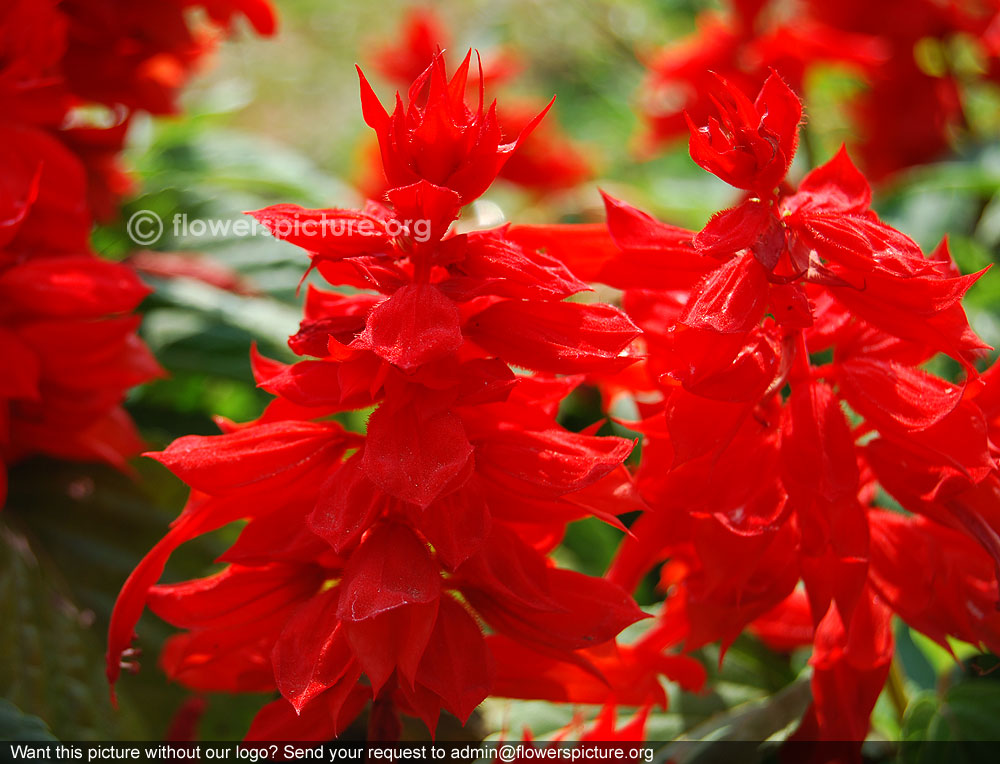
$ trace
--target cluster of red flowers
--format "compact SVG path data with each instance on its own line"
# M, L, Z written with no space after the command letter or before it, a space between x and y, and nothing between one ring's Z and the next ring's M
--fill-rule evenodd
M592 167L582 148L569 139L551 119L527 129L544 105L530 99L513 100L505 98L501 107L500 118L507 139L524 133L528 136L502 166L498 177L529 192L542 195L574 188L592 176ZM424 71L438 53L448 45L449 34L441 21L430 8L413 8L404 20L400 44L385 46L376 52L375 63L380 73L400 88L406 88ZM510 81L522 67L515 53L507 50L499 50L483 57L481 64L484 86L499 86ZM360 186L369 198L379 198L387 190L377 152L373 150L369 154L372 161Z
M666 702L655 675L671 671L697 685L703 674L691 659L659 656L668 636L658 629L642 643L617 650L615 635L644 616L623 588L606 580L555 567L546 558L569 522L592 514L620 526L615 515L641 507L623 461L633 449L632 440L566 431L555 420L557 405L588 373L614 374L635 360L622 354L639 332L620 309L563 300L588 288L555 258L517 245L504 228L449 234L461 208L485 192L537 119L511 143L503 143L495 105L466 105L470 53L450 80L438 55L389 114L361 75L363 115L377 135L387 186L385 202L370 201L363 210L309 210L283 204L252 213L277 236L304 248L326 281L366 290L352 295L309 289L304 320L288 346L305 359L289 366L254 355L257 383L276 397L259 419L244 425L224 423L225 435L181 438L155 457L193 488L187 509L126 583L111 623L108 676L115 682L143 605L186 631L168 641L161 659L167 675L198 691L280 691L281 697L260 710L249 732L251 738L320 739L336 736L370 703L369 732L374 739L390 739L399 732L399 713L421 718L433 733L442 708L463 720L489 694L638 703ZM207 579L154 587L171 552L184 541L238 519L250 520L223 559L229 566ZM343 429L331 414L373 407L365 436ZM532 667L554 666L549 677ZM516 375L511 366L537 373Z
M643 364L603 382L609 398L629 392L640 402L637 429L645 436L636 485L651 508L632 525L608 576L629 589L658 564L674 627L683 631L685 650L720 640L724 648L747 628L781 651L812 643L813 703L796 736L806 739L863 741L893 656L892 613L947 648L946 636L1000 648L997 572L1000 561L1000 490L993 441L1000 432L997 367L980 377L973 363L988 349L971 330L959 301L981 274L960 276L944 242L927 258L911 239L884 223L870 210L870 187L843 150L793 188L785 178L796 147L802 105L787 84L772 72L753 102L737 87L717 78L711 94L719 112L690 131L690 155L700 166L748 194L740 205L718 213L697 233L673 227L606 196L608 233L603 240L590 229L525 229L521 239L564 254L588 276L624 290L623 306L642 331ZM943 352L963 366L967 381L955 385L926 371L923 364ZM884 509L888 495L909 512Z
M1000 9L995 2L963 3L934 0L888 0L874 4L856 0L835 3L813 0L780 3L767 0L731 0L728 13L705 12L698 20L698 29L690 38L667 46L650 60L642 107L648 124L647 146L652 147L685 134L685 111L702 125L714 111L710 97L712 72L718 73L752 99L773 68L801 95L807 75L819 65L834 64L851 69L865 80L866 87L849 103L858 138L855 149L868 176L878 181L901 169L939 158L949 146L953 132L964 125L962 85L984 77L995 82L1000 74ZM970 45L985 64L979 70L962 65L956 46Z
M139 318L129 315L148 292L128 267L99 260L88 245L92 219L110 216L130 183L117 162L131 114L138 108L160 114L173 109L176 92L197 60L211 47L209 33L195 32L184 19L187 6L200 6L218 25L229 25L235 13L245 13L263 33L272 30L273 18L265 0L160 0L146 4L123 0L13 0L0 9L0 148L3 154L0 190L0 357L4 358L0 386L0 507L6 492L6 465L27 454L44 453L63 458L106 461L119 466L142 446L120 403L129 388L158 374L158 366L135 334ZM113 118L110 127L86 122L85 114L103 106Z
M363 118L376 134L381 171L378 198L358 210L274 206L251 214L277 236L305 249L322 278L352 293L308 289L304 320L288 346L306 359L287 365L252 354L254 376L274 399L257 421L221 423L223 435L184 437L154 456L193 489L183 514L127 581L112 617L106 671L113 684L131 655L135 626L145 606L184 631L169 640L160 659L168 676L196 691L279 692L254 718L250 738L328 740L368 710L370 738L397 737L401 714L420 718L433 733L443 709L464 721L487 695L606 705L594 734L639 734L649 706L666 702L661 676L697 689L706 676L698 662L669 650L730 643L747 629L779 651L811 644L813 703L795 735L801 739L862 741L893 656L892 614L947 647L948 636L1000 650L1000 483L993 440L1000 436L1000 371L976 369L987 348L969 326L960 300L982 274L960 275L944 242L929 255L872 212L869 183L843 150L794 186L788 180L802 118L801 100L777 71L739 69L737 80L698 74L699 99L686 117L693 161L745 194L741 204L716 214L700 232L679 229L606 196L607 225L508 226L484 231L462 228L461 211L485 192L533 135L544 110L506 137L495 104L484 104L484 75L469 87L470 52L450 80L428 30L414 25L407 45L382 57L387 73L420 72L390 114L361 74ZM739 38L759 45L757 61L801 73L824 51L839 60L860 31L814 14L809 25L775 31L771 43L749 34L764 3L741 3ZM609 406L623 395L635 400L643 442L635 482L623 464L635 445L627 439L566 431L555 419L560 401L585 380L599 385ZM592 515L614 525L628 512L638 512L606 579L561 569L548 558L570 522ZM170 554L186 541L241 519L247 521L213 577L157 586ZM626 592L657 566L667 603L638 641L618 645L617 634L644 616ZM26 170L16 241L38 233L29 223L40 199L63 200ZM586 290L589 281L621 289L624 309L565 299ZM927 362L942 353L959 363L965 380L957 385L927 371ZM884 42L865 37L855 64L885 60ZM371 409L364 435L343 428L337 414ZM616 705L644 708L623 730L615 731ZM707 63L677 65L690 74Z

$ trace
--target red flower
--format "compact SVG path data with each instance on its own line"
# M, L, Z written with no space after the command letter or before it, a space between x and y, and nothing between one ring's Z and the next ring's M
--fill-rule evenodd
M997 66L997 50L989 44L989 31L997 10L989 4L940 3L926 0L911 3L892 0L873 6L853 0L836 6L812 0L806 4L810 16L834 29L876 36L885 52L885 62L867 73L868 86L850 106L857 125L856 152L872 180L881 180L904 168L938 159L951 146L953 132L965 127L966 117L962 94L970 74L953 70L947 55L940 58L937 71L929 71L920 61L919 46L937 45L947 47L959 39L976 51L995 73Z
M634 522L609 575L628 589L662 560L662 584L673 591L665 617L689 650L719 639L724 648L749 627L781 646L813 643L813 706L799 727L799 738L860 741L886 676L893 649L889 619L893 611L940 641L947 634L975 642L995 641L996 576L989 561L1000 562L997 467L989 436L1000 411L993 371L977 383L974 363L985 347L969 327L960 300L979 275L960 276L943 245L927 258L910 239L879 220L869 208L870 188L843 151L791 190L780 175L791 158L780 147L793 145L798 109L767 107L767 114L788 115L785 130L760 130L764 93L754 106L731 90L730 133L745 136L717 148L695 137L692 144L704 165L759 195L716 215L697 235L673 228L608 197L608 236L586 228L575 235L555 229L514 229L512 235L528 246L565 254L569 263L625 289L623 305L643 331L644 367L601 383L616 394L629 389L640 395L638 430L645 436L636 485L652 509ZM963 363L970 380L958 386L924 371L922 365L940 351ZM880 487L918 517L897 522L872 506ZM945 590L962 592L961 605L938 605ZM962 573L955 559L969 549L970 567ZM924 572L936 582L920 586Z
M973 78L942 55L927 65L920 49L946 48L959 38L984 60L987 77L997 79L998 64L995 28L996 9L987 4L938 3L933 0L879 3L877 7L858 1L834 4L815 0L803 3L733 2L725 13L704 12L697 18L697 32L681 42L668 45L649 61L641 111L649 124L645 143L651 149L684 133L683 113L687 112L697 124L703 124L714 111L712 71L752 98L773 69L801 95L809 72L821 64L843 65L862 77L866 86L846 103L856 130L849 144L872 180L881 181L898 170L939 158L952 144L952 134L966 123L961 84Z
M408 10L400 30L398 43L393 43L382 46L376 53L375 62L380 73L390 80L407 85L419 78L429 65L439 53L450 46L447 31L441 21L431 9L414 7Z
M371 700L370 736L398 734L398 713L420 717L433 732L442 708L464 721L495 686L492 652L481 623L520 646L571 664L591 667L587 651L612 647L615 634L644 615L618 585L554 567L545 557L570 521L593 514L619 526L616 514L635 508L630 477L621 465L634 446L629 440L568 432L555 422L555 406L581 379L516 375L509 364L554 374L618 370L632 361L621 354L638 332L623 313L606 305L562 302L585 288L557 259L521 248L503 229L448 235L460 206L485 188L512 147L495 144L495 116L470 112L461 100L468 61L449 84L440 57L409 91L417 98L430 77L430 90L422 106L398 104L394 117L373 119L370 90L362 96L383 142L388 176L405 182L362 210L306 210L285 204L252 213L277 235L306 249L324 278L369 290L349 296L310 290L304 322L288 344L297 354L315 358L288 365L253 357L258 384L277 397L260 419L213 438L184 437L156 456L194 489L188 507L172 530L136 569L119 598L109 635L108 676L114 682L144 602L167 620L189 630L170 642L163 660L170 676L196 689L279 690L284 698L261 710L248 735L252 738L304 739L333 737ZM210 580L153 588L172 549L191 537L242 517L250 520L224 559L232 566ZM346 432L328 419L332 413L375 406L364 437ZM631 666L632 675L648 678L665 668Z
M399 34L399 42L379 46L374 57L374 62L381 74L390 80L405 86L418 79L432 62L437 54L451 47L450 35L444 23L431 7L413 7L406 12ZM483 56L482 65L483 82L487 85L498 85L514 76L521 67L514 53L503 50L494 50Z
M0 333L5 383L0 384L0 457L5 464L30 454L43 453L64 458L105 461L121 467L142 445L121 403L128 389L159 374L159 367L136 336L138 319L129 315L148 292L129 267L100 260L88 248L92 218L112 218L119 198L130 189L130 180L118 164L132 110L142 108L155 112L171 111L176 89L205 48L208 38L190 28L184 11L199 5L216 25L229 28L235 13L246 15L263 34L273 30L273 14L266 0L162 0L139 4L111 0L17 1L0 10L0 103L4 117L0 132L3 173L0 194ZM115 109L116 125L101 129L84 123L74 108L96 103ZM0 481L0 504L6 492L6 471Z
M137 4L122 0L65 0L58 7L68 21L68 43L62 67L69 89L84 101L147 111L154 114L175 113L177 95L200 60L215 46L212 28L194 28L188 20L185 12L194 6L203 9L211 21L227 30L236 15L246 16L259 34L271 35L275 28L274 12L267 0L166 0Z
M691 132L690 143L691 157L701 166L735 187L767 194L783 179L791 163L797 143L798 125L801 118L801 103L794 93L773 71L753 103L738 89L721 80L715 90L719 111L719 118L710 118L707 126L698 127L687 118Z
M42 453L62 458L105 461L124 468L125 459L141 449L141 442L121 404L128 389L160 373L156 362L135 335L139 319L128 315L149 292L129 267L99 260L87 247L90 220L84 202L84 174L74 157L55 139L32 127L0 127L0 143L4 148L6 198L0 200L0 344L4 361L0 398L0 467L28 455ZM6 493L5 469L0 480L0 505Z
M72 103L62 81L60 66L65 51L67 21L51 0L13 0L0 9L0 100L6 120L58 127Z
M813 701L791 740L839 741L841 750L833 749L844 760L861 760L861 744L869 732L869 718L888 676L894 645L890 608L871 589L865 588L848 625L835 607L831 608L818 626L811 663L813 667Z
M408 105L404 106L398 94L394 111L389 116L360 70L362 104L365 121L376 133L381 151L383 170L390 188L407 186L422 180L453 190L465 204L480 196L494 180L508 158L546 113L548 106L525 126L513 142L504 143L494 101L485 112L481 88L478 107L473 111L466 103L468 70L471 59L471 50L451 79L447 78L443 56L439 54L410 88Z
M512 102L508 100L502 112L504 137L517 137L518 151L510 156L499 170L500 177L525 189L541 194L556 192L574 187L592 174L592 168L582 149L561 132L556 124L548 122L538 125L538 114L546 108L534 101ZM376 55L375 63L384 75L404 87L421 76L448 45L447 28L430 9L413 9L404 22L399 45L384 46ZM506 51L490 51L480 59L481 84L485 86L500 84L510 79L520 67L518 59ZM372 165L362 186L369 196L376 198L386 190L386 183L375 153L369 152ZM467 83L471 99L482 97L476 91L477 83ZM389 186L395 185L390 177Z
M821 64L840 64L861 72L871 71L883 61L886 54L878 37L859 34L850 28L838 29L820 22L792 6L792 14L765 1L748 3L733 0L725 13L705 12L697 17L697 31L689 37L664 47L650 59L643 88L641 109L648 126L643 148L650 150L687 132L685 113L698 125L705 124L718 108L714 100L719 75L750 98L755 95L774 70L797 93L802 94L807 72Z
M701 164L724 175L720 166L738 176L733 183L747 189L755 186L761 195L714 216L694 240L696 251L726 263L709 280L695 303L688 304L686 324L698 326L703 319L717 328L727 321L758 323L768 302L779 309L774 315L778 324L810 326L805 293L792 284L799 280L821 285L852 312L888 332L947 353L971 368L971 361L981 354L983 344L970 331L959 301L980 274L957 276L945 251L942 258L925 258L914 241L883 223L869 208L871 192L866 180L852 164L843 149L831 161L811 172L802 182L797 193L777 196L759 190L775 185L769 164L762 181L747 181L752 175L731 170L740 162L753 167L753 147L767 151L749 139L747 152L727 152L717 157L698 137L704 132L692 126L692 154L702 152ZM788 166L780 145L794 146L797 116L763 104L765 93L778 87L783 96L795 97L773 79L762 89L757 108L789 114L784 122L788 131L775 141L774 160ZM750 104L734 89L729 89L735 103ZM736 281L729 281L731 269L743 269L745 275L734 271ZM722 162L735 154L728 166Z

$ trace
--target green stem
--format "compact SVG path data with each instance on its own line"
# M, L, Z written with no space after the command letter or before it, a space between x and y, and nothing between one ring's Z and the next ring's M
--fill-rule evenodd
M806 160L807 172L817 167L817 149L813 133L807 121L801 125L800 132L800 146L803 158Z
M891 662L887 683L887 689L889 698L893 705L900 723L902 723L909 701L908 694L905 687L905 677L900 664L898 658L894 656Z

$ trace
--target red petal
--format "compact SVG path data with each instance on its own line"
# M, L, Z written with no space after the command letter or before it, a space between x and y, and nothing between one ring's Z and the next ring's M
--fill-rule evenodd
M425 508L467 470L473 451L460 418L453 412L425 396L418 396L396 408L383 404L370 417L362 464L366 475L377 486L391 495Z
M313 595L320 583L317 571L304 570L302 565L272 564L260 567L250 567L231 565L214 575L181 583L156 586L150 590L148 600L150 609L161 618L176 626L187 629L237 626L243 623L261 618L287 604Z
M462 587L463 592L475 608L492 627L499 632L541 647L559 650L575 650L609 641L628 625L646 617L631 598L618 586L603 579L589 577L572 571L549 568L547 573L548 583L560 606L557 610L536 611L510 607L510 603L501 602L474 589Z
M0 328L0 355L4 360L4 371L0 378L0 399L37 399L39 395L40 360L36 352L13 332Z
M352 555L343 577L338 612L342 620L359 622L407 605L431 603L439 597L441 586L439 571L427 548L407 527L388 522L375 528Z
M842 393L848 402L861 416L879 428L913 430L924 429L940 421L953 412L963 398L963 389L919 369L892 362L855 358L838 363L836 367Z
M404 287L374 308L368 316L366 329L361 338L361 343L389 362L408 370L427 363L457 350L463 344L458 307L436 287L428 284L413 284Z
M345 730L348 726L361 712L371 695L370 688L356 683L359 673L339 683L335 692L324 693L316 702L309 705L299 715L288 701L281 698L265 705L256 715L246 736L246 741L329 741Z
M274 237L296 245L319 257L334 260L366 254L379 254L391 245L384 221L365 212L348 209L305 209L295 204L280 204L248 213L268 229Z
M283 482L294 479L319 461L332 458L335 449L344 445L343 430L336 424L287 421L262 425L219 436L186 436L175 441L163 452L146 454L163 464L189 485L210 494L225 493L247 488L261 482L279 479Z
M590 288L571 273L563 263L548 253L540 251L536 248L524 247L507 237L504 229L472 233L467 236L462 259L455 267L474 283L484 284L484 293L523 298L561 299Z
M617 255L619 251L608 233L607 227L603 224L557 224L553 225L517 225L507 228L507 238L527 251L542 252L568 267L576 277L587 283L601 282L606 263Z
M437 499L424 509L411 513L415 525L433 547L444 565L453 570L471 556L479 552L489 533L491 525L491 517L484 494L475 476L458 490Z
M765 270L754 256L746 254L728 261L705 278L698 287L682 313L681 322L690 327L706 329L725 334L744 333L756 326L763 317L766 306L768 284Z
M799 211L815 213L824 212L854 213L859 214L868 211L871 201L871 190L867 181L848 156L846 148L843 144L836 155L828 162L813 170L805 176L799 186L798 193L785 201L782 205Z
M390 501L364 474L361 463L362 456L357 452L341 468L332 473L321 488L314 509L308 518L309 528L327 541L339 553L353 546L377 519Z
M632 359L621 357L621 352L639 332L636 326L618 309L604 304L592 304L508 300L495 304L471 318L466 326L469 336L480 346L511 364L538 371L568 374L622 368L632 363Z
M755 199L749 199L735 207L714 214L706 225L694 238L695 247L701 255L714 257L727 258L753 245L766 231L772 219L771 209L767 204Z
M345 633L357 660L371 683L373 694L377 694L395 670L412 686L414 682L419 663L427 648L431 637L440 601L436 599L430 603L414 604L388 611L369 619L361 621L348 621L344 623Z
M7 307L15 307L23 315L43 315L53 317L98 318L112 314L130 312L151 290L140 282L132 268L93 257L79 256L60 256L32 259L5 271L0 277L0 298Z
M822 497L825 501L833 502L856 496L859 476L853 437L843 412L833 392L827 385L817 382L793 383L791 395L782 416L782 452L784 482L791 493L800 488L807 496Z
M337 612L338 588L332 588L313 597L299 608L285 625L271 655L278 689L299 713L315 697L345 677L353 666L353 657L344 635Z
M561 606L549 586L545 559L540 553L530 547L515 534L501 525L496 525L488 541L479 553L469 558L456 572L456 578L462 585L482 591L513 611L521 609L538 610L560 610Z
M464 724L473 711L490 693L494 673L492 655L488 652L480 627L467 611L449 595L441 598L436 624L426 651L421 662L417 678L420 683L440 696L445 707Z

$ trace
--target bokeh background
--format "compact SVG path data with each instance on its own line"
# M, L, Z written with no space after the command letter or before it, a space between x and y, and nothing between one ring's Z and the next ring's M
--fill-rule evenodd
M96 230L95 248L109 259L133 258L155 292L144 305L143 336L170 375L134 391L127 404L153 450L184 434L216 432L215 415L243 421L258 416L268 398L252 384L248 355L252 342L267 356L289 359L285 340L297 328L302 306L296 291L307 264L303 251L267 237L174 236L172 217L236 221L242 212L282 201L314 207L357 205L370 138L361 117L354 63L362 65L385 102L394 89L372 66L379 49L396 40L409 3L276 0L282 27L274 39L258 39L245 31L226 43L185 93L181 117L136 120L125 159L136 174L138 194L126 204L122 217ZM63 739L156 739L185 733L191 710L204 708L202 739L240 738L261 700L255 697L213 697L192 701L156 668L157 649L170 630L148 614L140 626L143 672L122 682L120 710L112 711L103 677L103 640L114 597L129 572L181 508L186 491L163 467L138 459L133 477L102 468L35 459L13 469L0 576L0 738L54 735ZM581 185L542 197L499 182L475 210L481 224L600 221L600 188L673 223L697 229L716 211L734 202L732 189L692 164L683 141L652 159L636 156L641 122L636 113L644 59L665 43L692 32L696 13L714 5L708 2L485 0L451 0L432 5L451 32L450 61L474 47L486 55L508 50L519 58L522 71L502 88L506 97L544 100L558 96L550 115L592 160L595 176ZM948 160L905 172L878 190L875 206L886 219L929 250L948 232L955 257L967 273L994 261L1000 241L1000 148L993 138L1000 123L997 94L986 87L969 93L970 130ZM747 636L733 646L720 670L716 648L702 650L712 690L701 697L674 693L669 712L655 714L647 728L653 739L769 736L791 726L808 703L807 654L777 655ZM957 658L900 624L898 631L900 664L876 710L874 737L888 739L918 735L993 736L1000 711L1000 673L969 645L954 645ZM845 71L829 66L807 80L808 151L800 152L793 175L829 158L852 130L841 103L862 84ZM580 709L537 703L488 701L466 729L443 727L440 737L468 738L527 727L539 736L567 724ZM565 562L594 575L602 573L619 540L620 533L593 519L573 525L559 554ZM1000 345L1000 278L978 281L966 301L972 325L988 343ZM206 574L234 530L184 546L166 572L170 580ZM130 214L147 208L163 216L167 229L150 254L137 253L124 224ZM601 417L596 394L583 390L568 401L561 415L570 426L583 428ZM638 596L653 609L658 598L651 579ZM180 252L189 277L162 268ZM347 424L363 429L366 412L358 412ZM208 256L191 262L185 252Z

